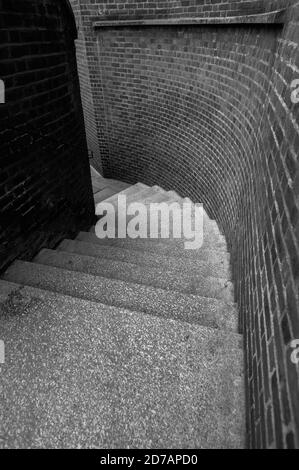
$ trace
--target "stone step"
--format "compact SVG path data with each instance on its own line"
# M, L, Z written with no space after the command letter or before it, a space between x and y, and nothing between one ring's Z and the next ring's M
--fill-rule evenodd
M126 195L126 192L119 193L106 201L114 205L114 210L105 215L105 222L109 221L109 226L116 224L116 236L118 236L118 217L125 218L125 225L128 226L129 222L133 220L138 213L134 215L127 215L127 208L133 203L143 203L146 214L146 226L144 229L149 238L152 228L151 223L151 212L152 208L151 204L166 204L170 207L166 222L161 220L160 213L156 214L155 219L158 217L158 225L156 228L158 231L158 240L164 236L163 227L168 226L169 236L167 231L167 238L174 238L174 234L173 215L171 210L171 204L179 202L170 200L169 195L158 187L152 187L137 194L135 193L126 199L126 207L118 206L118 198L121 194ZM197 234L197 240L201 241L205 245L209 244L220 249L226 248L226 244L225 237L221 234L215 221L211 221L202 207L202 220L200 220L202 233ZM191 228L195 231L194 216L194 209L192 209L191 216ZM179 229L183 237L183 210L181 213L181 220ZM98 216L102 214L97 210ZM120 209L120 214L117 213Z
M149 190L150 188L147 186L140 183L136 183L138 184L133 185L117 194L107 198L104 203L108 203L113 204L117 202L119 194L120 195L124 195L126 196L128 201L134 201L137 196L141 195L141 198L144 192Z
M176 202L178 202L181 206L185 203L189 203L194 206L194 203L188 198L183 198L177 194L173 191L166 191L159 186L155 186L152 188L158 188L160 192L160 193L164 195L163 201L164 201L170 204ZM204 218L208 220L216 228L217 226L217 222L216 224L215 220L210 219L204 208L203 209L203 214ZM151 201L149 197L148 203L152 202Z
M114 187L121 188L118 190L123 190L131 186L130 184L123 182L115 180L110 180L100 177L102 178L96 177L92 177L92 183L93 189L97 192L98 192L107 188L116 188Z
M127 187L132 186L128 183L126 183L122 181L108 178L105 178L99 173L91 166L90 165L92 183L93 183L101 188L99 189L103 189L108 186L118 185L118 184L122 185L126 185Z
M164 269L178 271L195 276L197 275L215 277L221 278L227 280L231 279L230 259L228 254L210 250L199 250L195 257L187 257L185 254L178 251L177 256L174 250L168 249L166 244L159 241L150 241L149 249L143 249L143 244L138 243L139 239L135 240L136 244L108 244L109 240L98 240L104 243L98 243L89 237L90 241L73 240L72 242L87 243L94 246L94 250L101 249L98 253L104 256L107 249L108 260L112 257L116 260L116 256L119 255L119 260L136 264L164 268ZM59 246L60 251L69 243L63 241ZM114 255L111 250L116 250ZM88 253L81 253L89 255L92 251ZM148 240L139 240L143 242ZM68 249L63 251L69 251Z
M127 206L133 203L141 203L147 207L151 203L158 203L164 201L167 197L164 191L158 186L151 187L142 187L141 191L134 192L126 191L119 193L105 201L111 203L114 207L115 211L114 212L118 215L118 196L126 195L127 198L126 201Z
M234 302L232 284L221 279L206 276L204 270L200 264L196 273L190 273L190 270L183 271L178 268L172 269L171 267L167 269L166 265L158 265L158 256L156 267L139 265L119 260L115 260L67 252L43 249L35 258L33 262L37 263L85 273L97 276L125 281L138 284L161 288L165 290L176 291L188 294L194 294L206 297L221 299L227 302Z
M77 240L64 239L56 249L58 250L90 256L115 260L122 261L143 266L149 266L162 268L183 274L188 274L192 276L202 276L199 267L201 262L207 263L211 266L221 266L221 270L225 270L229 275L230 258L229 254L210 250L204 250L197 252L196 258L180 258L173 256L171 252L165 255L163 253L165 242L160 249L161 244L158 240L152 250L131 249L121 248L114 246L82 242ZM221 281L229 282L224 279Z
M77 237L76 240L84 242L91 243L103 246L112 246L120 248L153 252L169 256L187 259L196 259L199 257L204 256L203 253L209 253L214 252L216 255L221 253L223 257L229 255L226 249L226 245L222 244L216 245L210 242L205 236L203 245L200 249L194 250L189 250L185 249L184 240L169 238L171 239L153 239L149 238L143 239L140 238L132 239L128 237L124 239L120 238L110 239L99 239L93 232L80 232ZM94 228L92 230L94 233Z
M117 200L118 194L127 195L128 200L135 199L141 192L141 194L146 190L151 189L147 186L139 183L133 186L126 183L121 182L117 182L117 181L109 183L110 180L105 180L107 183L103 183L105 187L103 188L94 195L96 205L97 204L106 201L111 202L109 201Z
M95 180L96 179L92 179L92 184L93 192L94 194L106 188L105 184L103 182Z
M141 234L146 234L148 238L152 238L158 240L163 240L167 242L169 239L189 241L184 234L183 216L179 220L179 224L176 222L174 227L174 223L172 215L167 215L166 221L161 221L160 213L155 213L154 222L152 222L150 211L150 205L145 205L145 218L140 222L141 218L137 221L135 220L136 214L123 216L126 214L126 208L122 212L122 223L125 231L130 228L130 233L132 233L132 226L134 235L137 231L137 237ZM188 230L192 230L191 236L193 237L188 239L192 241L196 238L198 244L207 245L226 250L226 245L224 237L211 226L208 221L199 219L200 229L196 227L194 222L189 223ZM104 214L106 215L103 221L101 216L102 225L109 223L109 227L115 227L115 233L117 238L119 233L119 217L117 209ZM90 229L91 234L95 232L95 226ZM157 194L157 199L160 199L164 196ZM138 211L136 216L140 217L140 216ZM147 225L140 226L140 223ZM108 231L106 227L105 232Z
M103 177L99 172L99 171L95 169L91 164L90 166L90 170L92 178L93 177L98 177L103 178Z
M131 185L127 183L119 181L110 180L106 180L105 187L110 188L115 188L120 190L118 191L121 191L129 188Z
M101 202L110 197L120 193L123 189L124 191L124 187L114 185L116 186L109 186L94 194L94 199L96 204L100 203Z
M156 203L167 203L169 206L174 203L179 203L182 208L185 202L189 202L193 205L191 201L186 199L178 198L174 198L169 195L169 193L156 186L152 188L153 192L150 191L150 187L148 192L145 196L141 197L137 194L135 195L134 199L127 200L127 204L134 202L142 203L146 205L149 212L150 204ZM225 239L219 230L216 222L210 219L203 208L202 209L203 218L204 224L204 228L208 231L212 232L217 236L220 241L225 243ZM115 209L115 213L118 214L118 196L127 194L122 192L109 199L109 201L113 204ZM192 221L194 221L194 210L192 210ZM172 225L172 213L170 213L170 222Z
M20 261L15 261L3 275L2 279L8 281L39 288L98 302L162 317L176 319L215 328L221 328L237 332L237 322L238 314L235 305L218 300L196 295L189 295L117 280L104 278L82 273L39 264Z
M148 228L148 235L150 235L150 204L156 203L167 203L169 206L174 203L178 203L182 206L186 202L193 204L191 200L187 198L183 199L175 193L164 191L160 186L155 186L151 188L147 187L147 191L138 192L136 193L134 189L129 198L130 190L118 193L105 201L114 205L114 212L107 215L105 219L112 217L112 220L118 220L118 196L123 195L127 196L126 204L128 205L134 202L143 203L146 207L148 214L147 222ZM216 245L214 246L226 247L226 242L225 238L220 232L216 222L210 219L202 207L203 221L203 230L204 244L209 240L209 243ZM170 237L173 237L173 218L171 212L169 217ZM134 216L126 216L126 223L128 224L130 220L134 219ZM194 228L194 209L191 216L192 228ZM161 225L158 231L159 235L158 237L161 238ZM116 234L118 234L118 226L116 222ZM125 210L122 210L122 214L126 211Z
M148 206L151 204L158 204L162 202L168 202L168 198L167 195L164 190L162 190L159 186L155 186L151 188L149 188L153 190L149 192L141 199L137 198L135 202L145 204L143 205ZM115 207L117 208L116 204Z
M242 341L239 335L142 314L36 289L0 282L0 322L1 338L5 344L5 364L1 365L0 383L1 395L1 448L88 448L192 449L245 448L245 411Z

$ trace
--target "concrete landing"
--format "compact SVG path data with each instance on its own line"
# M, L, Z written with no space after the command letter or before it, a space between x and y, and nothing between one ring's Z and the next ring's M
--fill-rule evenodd
M240 336L229 333L106 306L27 287L23 288L1 281L0 286L0 320L1 338L5 341L6 351L5 364L1 366L0 381L1 395L0 448L72 448L125 449L141 448L145 449L244 448L244 411L243 363Z

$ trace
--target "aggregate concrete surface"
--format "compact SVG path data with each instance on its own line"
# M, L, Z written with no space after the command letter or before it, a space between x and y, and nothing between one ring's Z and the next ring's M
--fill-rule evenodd
M241 336L169 319L164 319L69 297L28 287L22 287L1 281L0 296L0 329L6 348L5 364L1 365L0 380L1 397L0 408L0 448L142 448L149 449L175 448L179 449L200 448L244 448L244 393Z
M73 296L79 298L99 302L149 314L186 321L216 328L222 328L227 330L236 331L237 327L237 311L235 305L218 300L205 297L160 289L153 287L116 280L44 265L20 261L15 261L2 276L4 280Z

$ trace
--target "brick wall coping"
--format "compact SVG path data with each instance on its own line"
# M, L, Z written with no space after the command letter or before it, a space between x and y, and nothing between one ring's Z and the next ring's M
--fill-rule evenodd
M284 24L286 20L287 9L281 9L273 12L260 14L228 17L219 17L179 18L149 19L125 19L111 20L107 19L97 20L93 22L93 27L94 29L114 27L139 26L161 26L184 25L188 25L231 24Z

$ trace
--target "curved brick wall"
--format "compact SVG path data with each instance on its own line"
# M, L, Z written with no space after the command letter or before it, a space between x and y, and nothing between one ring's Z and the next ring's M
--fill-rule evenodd
M122 179L132 183L139 181L149 184L159 184L166 189L175 189L183 195L204 202L211 216L216 219L226 236L232 257L233 276L236 284L236 296L240 309L240 329L244 332L247 378L248 444L252 447L299 447L299 366L291 362L291 340L299 337L298 279L299 275L299 177L298 162L299 140L299 104L292 103L290 85L293 79L299 78L298 32L299 28L299 1L176 1L132 3L128 1L111 2L80 0L80 14L97 126L100 159L93 163L103 166L105 176ZM191 26L109 26L92 29L92 21L119 19L190 17L220 19L229 16L243 16L242 22L246 23L245 15L269 12L289 6L284 26L271 24L231 24Z
M43 246L52 246L67 234L72 234L91 223L94 210L87 151L75 55L76 26L69 2L54 0L11 0L0 2L0 77L6 84L6 103L0 105L1 172L0 177L0 269L17 257L30 258Z
M114 0L104 1L96 0L94 3L98 10L97 14L106 19L118 19L131 18L129 19L159 18L172 17L170 18L183 17L235 17L272 12L285 7L288 0L211 0L207 1L203 0L145 0L141 2L130 0ZM82 0L82 5L88 4L90 0Z
M146 0L139 2L128 0L69 0L73 8L78 28L77 53L81 90L86 128L89 153L94 158L93 163L101 173L103 171L102 160L108 153L107 142L103 128L103 122L104 110L100 66L97 43L97 35L93 27L93 22L97 20L107 21L118 20L126 20L177 19L184 18L189 19L196 18L202 21L216 20L244 22L249 15L265 15L280 11L288 6L293 0L163 0Z
M223 27L196 26L185 28L125 28L100 32L101 65L106 111L108 157L103 161L106 172L133 181L140 177L147 183L155 182L169 189L175 189L182 194L204 202L211 212L222 223L233 227L238 214L236 210L253 160L253 151L267 89L262 85L269 82L280 28L273 26L266 31L261 26ZM227 205L229 195L233 198L230 202L234 207L234 214Z

